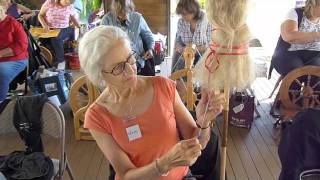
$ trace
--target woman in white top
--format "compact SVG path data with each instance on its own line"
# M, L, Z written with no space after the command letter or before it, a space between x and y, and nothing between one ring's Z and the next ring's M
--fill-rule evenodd
M307 0L305 7L301 8L292 9L288 14L285 21L281 25L281 37L280 37L272 59L272 64L277 71L279 73L284 76L294 69L308 65L320 65L320 0Z

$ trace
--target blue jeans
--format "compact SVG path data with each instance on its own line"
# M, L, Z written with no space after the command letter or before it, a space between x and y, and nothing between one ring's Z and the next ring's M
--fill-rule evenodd
M25 69L28 63L28 61L27 59L23 59L23 60L14 61L4 62L0 62L0 101L3 101L6 97L9 89L9 85L12 80L21 72Z
M64 49L63 44L65 40L73 40L75 39L74 34L74 28L68 27L69 28L65 28L61 29L60 33L59 33L58 37L52 38L50 38L50 42L54 52L53 52L56 59L55 58L55 63L60 63L65 61L64 56Z
M288 74L291 71L298 68L308 65L320 66L320 52L318 51L298 50L300 51L281 51L275 52L272 58L272 63L274 67L278 73L284 76Z

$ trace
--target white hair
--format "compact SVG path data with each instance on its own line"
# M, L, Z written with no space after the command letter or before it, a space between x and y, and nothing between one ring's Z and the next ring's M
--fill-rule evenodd
M86 33L81 39L79 45L79 54L80 64L85 73L91 82L96 85L101 85L102 81L102 69L106 60L105 56L114 46L120 40L126 40L129 42L128 36L124 31L117 27L111 26L102 25L93 29Z

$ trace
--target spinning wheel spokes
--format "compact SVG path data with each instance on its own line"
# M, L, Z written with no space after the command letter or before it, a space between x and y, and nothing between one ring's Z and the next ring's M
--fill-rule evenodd
M319 79L317 80L319 81L312 86L313 89L317 87L320 83Z
M301 88L303 85L300 81L300 80L297 79L293 80L299 85L300 85Z
M296 104L302 97L303 99L303 97L300 91L298 90L289 90L289 94L291 95L293 103Z
M311 76L312 75L308 75L307 78L307 86L310 86Z
M320 68L315 66L307 66L294 70L287 75L284 79L280 89L280 98L283 104L286 108L299 109L303 109L311 107L320 107L320 103L319 99L320 93L320 83L319 79L320 75Z

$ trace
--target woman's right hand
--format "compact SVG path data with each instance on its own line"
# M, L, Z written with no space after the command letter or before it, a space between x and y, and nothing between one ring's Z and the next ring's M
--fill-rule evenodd
M171 169L175 167L182 166L190 166L195 163L197 159L201 154L201 145L198 140L197 138L191 138L193 139L183 140L178 143L167 153L158 160L159 166L161 172L167 172Z
M184 50L185 47L179 44L176 44L176 45L175 49L177 53L182 54Z
M45 32L49 32L50 31L50 27L47 25L46 25L43 27Z

